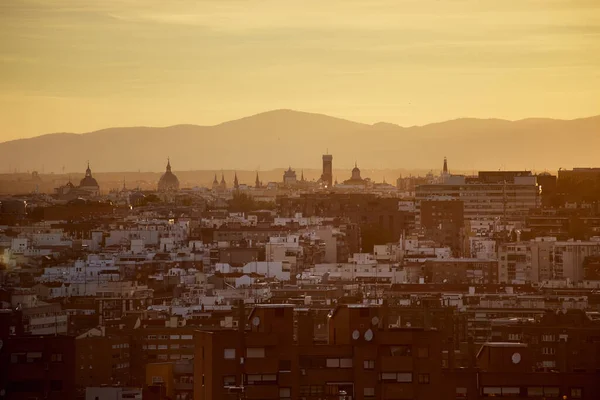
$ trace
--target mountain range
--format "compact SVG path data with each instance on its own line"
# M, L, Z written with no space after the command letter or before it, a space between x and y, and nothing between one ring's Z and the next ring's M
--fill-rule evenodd
M49 172L84 171L88 159L94 171L163 171L169 156L174 170L244 169L249 170L270 169L291 166L295 168L319 168L322 154L328 152L334 155L334 168L352 168L356 161L360 167L371 168L441 169L443 157L448 157L450 170L513 169L553 170L581 166L597 166L600 162L600 116L570 120L532 118L515 121L465 118L421 126L403 127L388 123L365 124L323 115L289 110L275 110L212 126L180 125L165 127L132 127L110 128L82 134L58 133L0 143L0 172L35 170Z

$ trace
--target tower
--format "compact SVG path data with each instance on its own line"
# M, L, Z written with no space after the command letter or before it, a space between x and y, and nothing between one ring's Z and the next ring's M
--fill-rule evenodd
M239 183L237 175L237 172L235 172L234 175L234 188L237 189L239 188Z
M258 172L256 173L255 188L257 188L257 189L261 187L261 181L260 183Z
M322 170L321 180L325 185L325 186L329 188L332 187L333 180L332 169L332 164L333 156L329 154L326 154L322 156L322 161L323 165Z
M443 168L441 176L441 181L442 183L446 183L448 180L450 176L448 169L447 160L446 156L445 158L444 156Z

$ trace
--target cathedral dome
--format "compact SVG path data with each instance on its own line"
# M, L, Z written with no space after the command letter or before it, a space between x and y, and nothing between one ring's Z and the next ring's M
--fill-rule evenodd
M175 191L179 189L179 181L176 175L172 173L171 168L170 161L169 159L167 164L166 171L161 177L158 183L158 191Z
M88 165L85 176L80 182L79 188L99 188L98 182L97 182L95 178L92 177L92 173L89 164Z

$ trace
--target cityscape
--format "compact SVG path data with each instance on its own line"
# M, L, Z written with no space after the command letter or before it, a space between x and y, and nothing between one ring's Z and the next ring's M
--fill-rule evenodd
M251 0L0 0L0 400L492 400L600 400L600 0Z
M395 184L371 181L356 164L348 177L334 177L335 155L323 154L320 178L309 180L289 166L278 181L264 182L257 171L254 182L240 182L236 173L229 179L216 173L211 186L182 187L169 159L153 190L123 187L107 190L99 186L89 163L82 179L59 186L51 193L34 192L2 197L0 218L2 257L0 276L3 387L16 398L46 394L47 398L268 399L405 399L506 397L511 398L596 398L600 357L600 168L578 168L535 174L530 171L480 171L473 175L452 174L450 158L440 160L438 173L397 178Z

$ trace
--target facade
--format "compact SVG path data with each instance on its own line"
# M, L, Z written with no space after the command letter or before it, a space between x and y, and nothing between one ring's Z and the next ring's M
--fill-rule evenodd
M468 221L474 220L495 222L505 224L509 222L524 222L531 209L537 209L540 205L540 192L535 176L523 174L513 174L512 180L506 180L510 177L502 175L502 180L497 176L480 172L479 178L473 179L468 179L463 176L451 176L445 183L420 185L416 187L415 194L416 204L418 212L417 217L420 216L421 203L426 200L439 199L448 199L461 200L464 204L464 218ZM418 225L422 224L419 218Z
M498 261L494 260L466 259L454 259L432 259L425 262L424 270L425 282L430 283L444 283L457 284L461 283L480 284L490 284L498 282Z
M38 399L61 400L75 400L75 341L74 337L62 335L57 336L51 335L49 336L16 336L2 337L2 346L0 350L0 389L3 399L10 400L27 400Z
M498 252L499 271L498 278L500 283L521 284L531 283L532 279L532 264L531 243L507 243L500 246Z
M298 329L294 329L293 308L280 305L267 305L254 308L249 317L250 330L198 331L197 336L195 364L194 395L196 400L211 399L226 399L235 388L243 386L245 399L297 399L338 398L359 399L394 398L428 399L434 398L441 383L441 342L438 331L418 329L386 329L385 309L362 306L339 306L330 315L328 345L318 345L313 342L313 323L309 314L298 317Z

